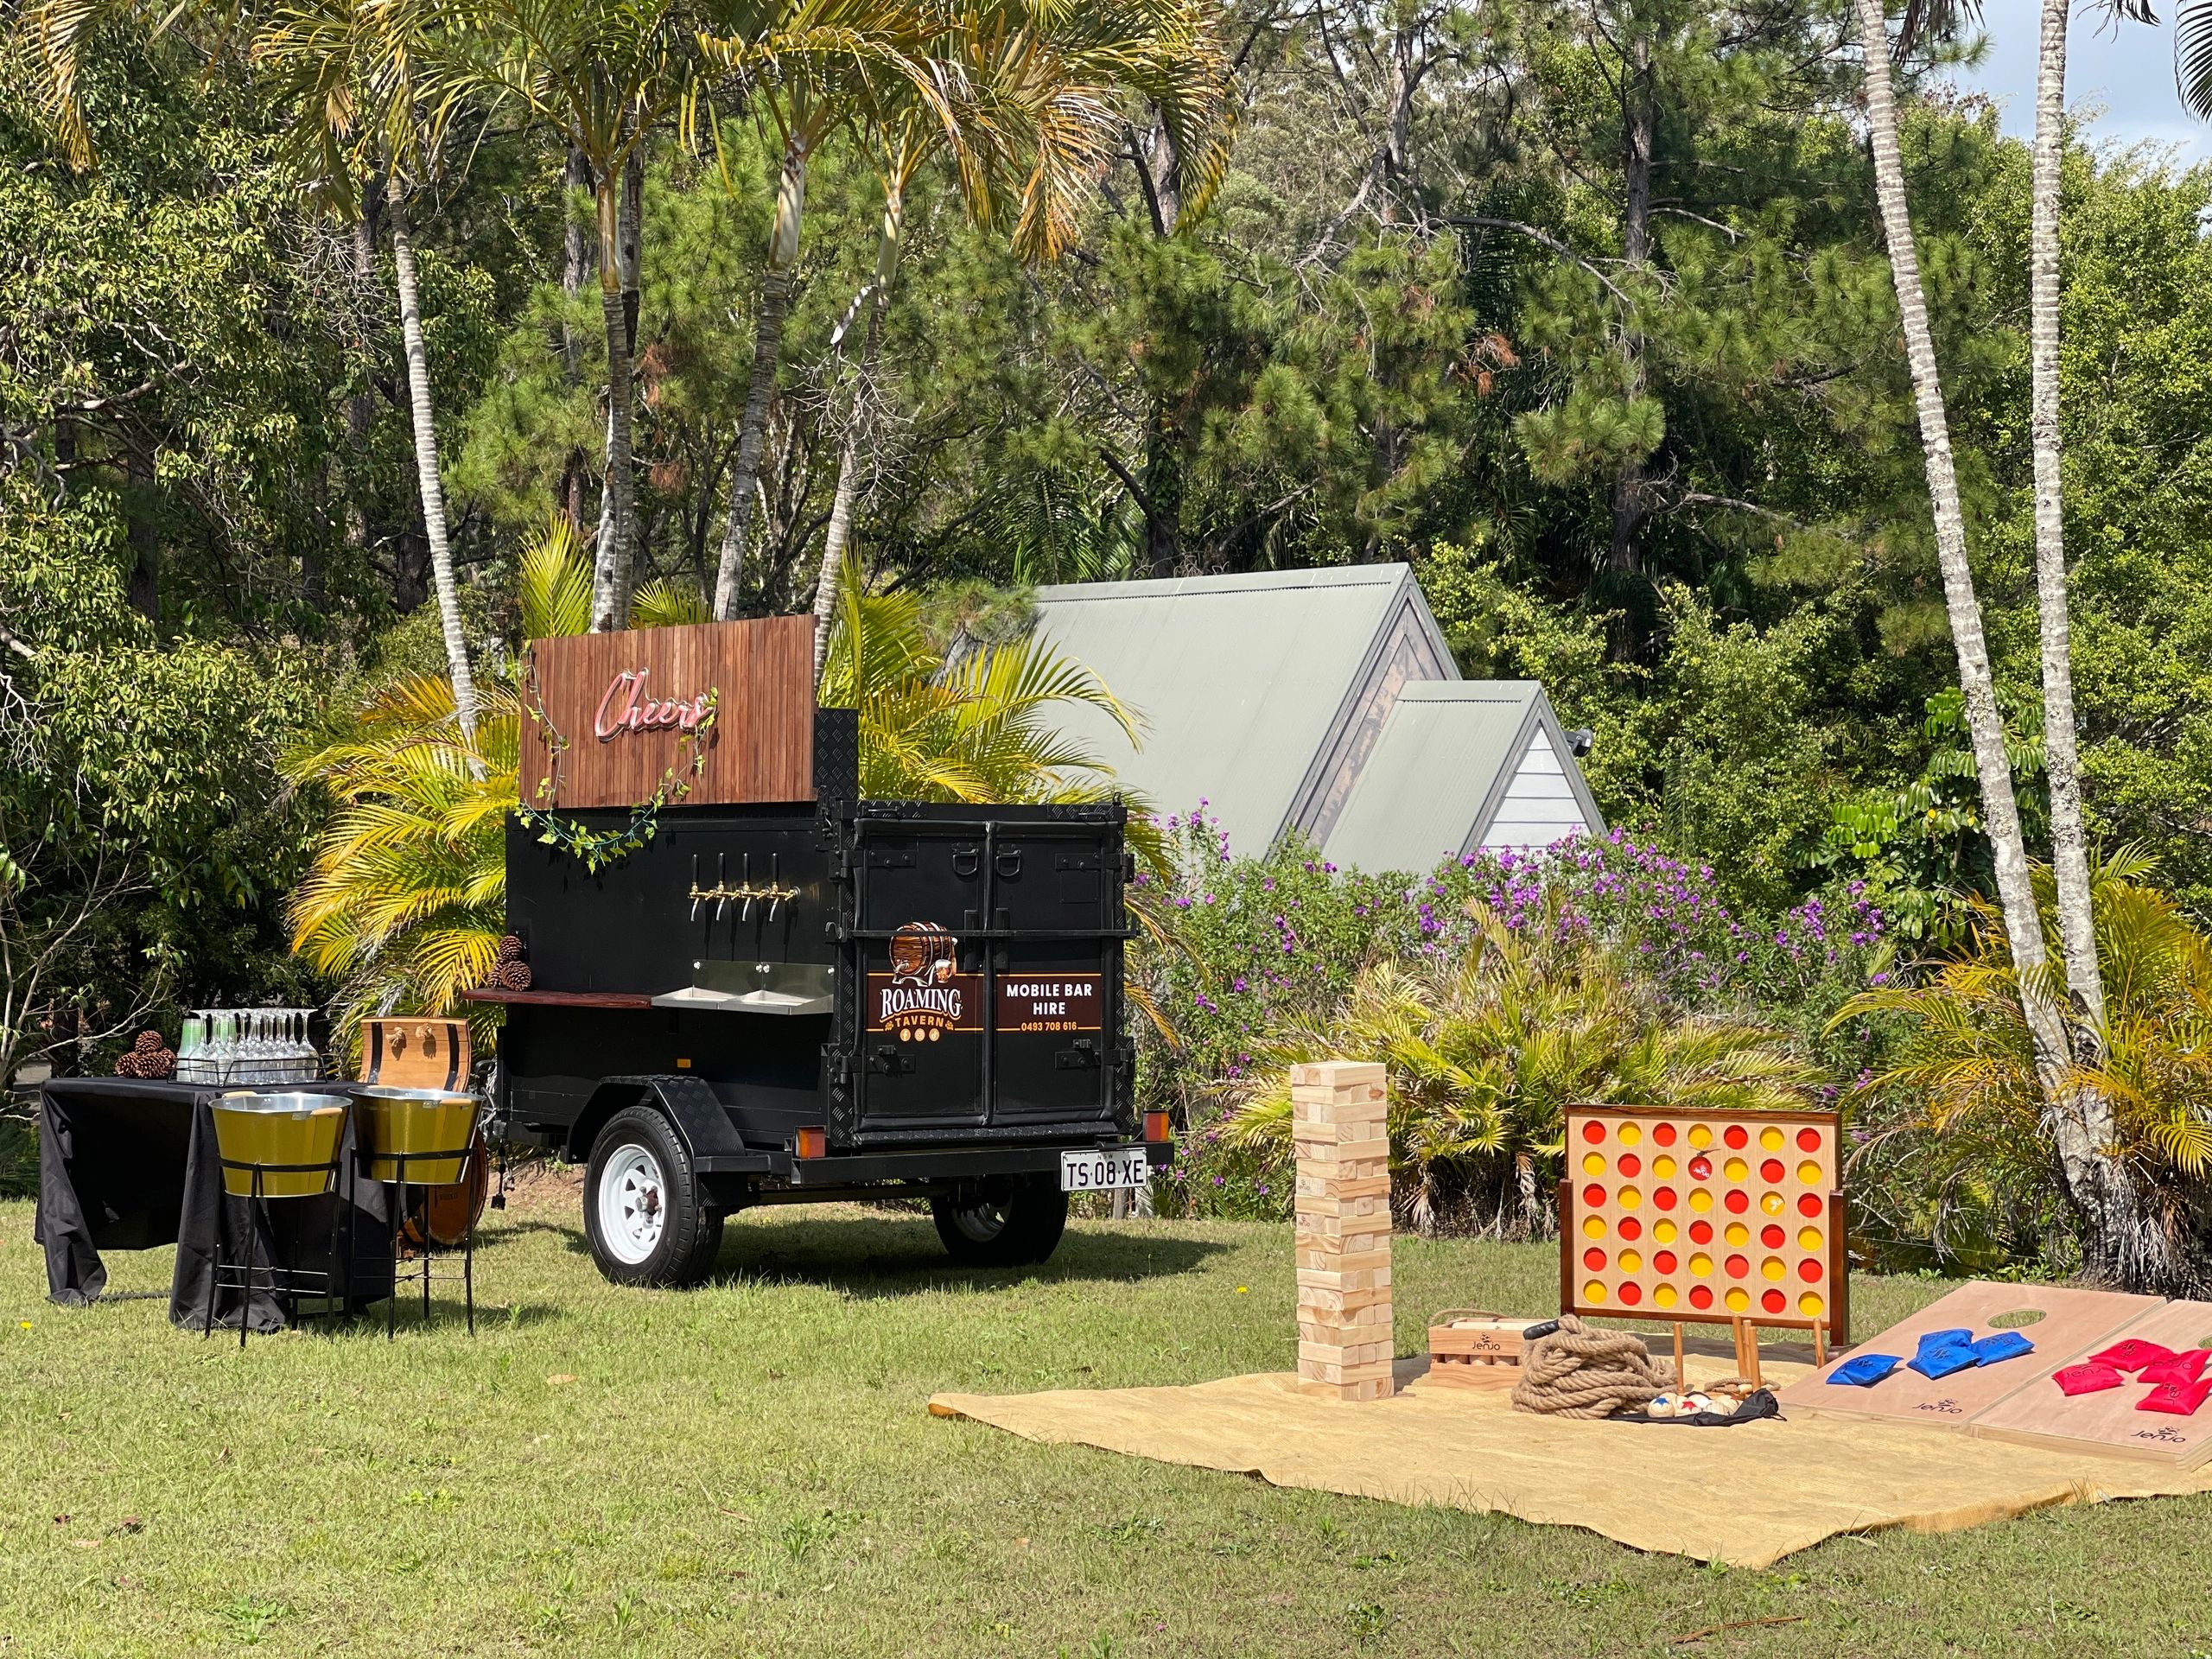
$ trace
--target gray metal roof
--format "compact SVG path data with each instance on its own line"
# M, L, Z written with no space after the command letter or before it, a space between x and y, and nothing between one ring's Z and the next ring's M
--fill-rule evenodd
M1103 715L1079 708L1065 718L1065 734L1115 767L1118 781L1163 811L1187 811L1205 798L1237 852L1261 853L1293 823L1316 836L1328 832L1403 680L1456 680L1457 670L1408 566L1389 564L1191 578L1046 586L1036 591L1039 635L1091 670L1147 724L1141 748L1135 752Z
M1583 829L1600 832L1605 826L1541 686L1528 681L1459 681L1405 685L1323 848L1331 861L1372 872L1428 870L1444 857L1482 847L1533 741L1541 734L1556 760L1567 791L1558 808L1563 822L1579 819Z

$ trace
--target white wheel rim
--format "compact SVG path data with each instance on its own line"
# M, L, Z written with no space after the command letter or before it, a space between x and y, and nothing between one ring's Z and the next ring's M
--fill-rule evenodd
M645 1262L659 1246L666 1220L666 1190L661 1169L654 1154L641 1146L626 1145L616 1150L601 1170L598 1199L601 1236L611 1254L627 1266Z

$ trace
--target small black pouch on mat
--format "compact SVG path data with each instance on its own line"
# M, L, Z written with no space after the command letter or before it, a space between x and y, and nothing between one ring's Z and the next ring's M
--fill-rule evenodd
M1764 1419L1783 1420L1775 1394L1763 1388L1752 1393L1731 1413L1707 1411L1688 1416L1653 1418L1640 1414L1618 1416L1610 1421L1642 1424L1729 1427Z

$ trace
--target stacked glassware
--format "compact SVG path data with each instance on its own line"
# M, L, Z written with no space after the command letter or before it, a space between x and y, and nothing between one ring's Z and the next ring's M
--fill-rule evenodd
M309 1039L308 1025L314 1010L300 1008L251 1008L244 1009L203 1009L183 1020L175 1076L180 1083L261 1086L312 1082L322 1077L322 1058Z

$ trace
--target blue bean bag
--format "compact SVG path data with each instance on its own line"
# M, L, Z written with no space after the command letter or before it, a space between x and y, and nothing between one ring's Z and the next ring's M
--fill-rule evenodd
M1902 1362L1897 1356L1874 1353L1856 1356L1837 1366L1827 1379L1830 1384L1871 1388L1890 1376Z

